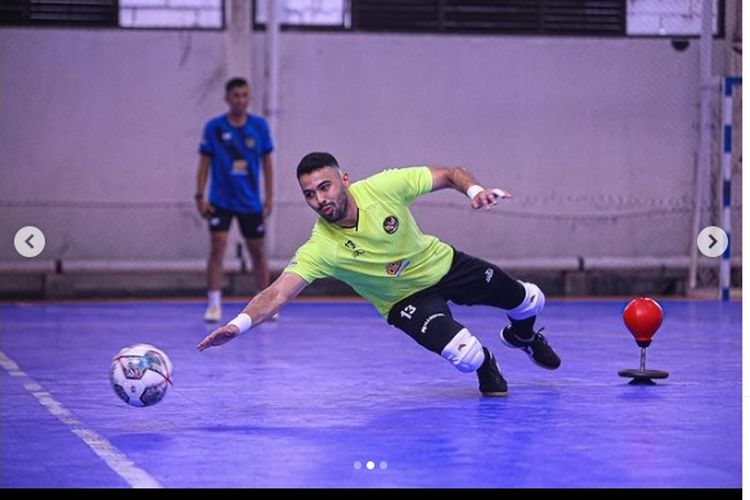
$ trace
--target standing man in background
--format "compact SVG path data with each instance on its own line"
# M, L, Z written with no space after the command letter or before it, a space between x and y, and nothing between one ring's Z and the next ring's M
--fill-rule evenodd
M264 240L265 230L264 220L271 214L273 197L273 169L271 155L273 145L268 126L264 118L247 113L250 100L250 90L247 80L240 78L231 78L225 85L225 99L230 111L206 122L199 150L200 156L195 197L199 213L209 221L211 249L207 264L208 306L203 319L208 322L221 322L221 287L223 279L223 261L227 245L228 233L232 219L236 217L252 261L255 289L259 291L269 286L270 278ZM204 193L210 172L211 181L210 190L207 200ZM262 198L260 191L261 165L264 190Z

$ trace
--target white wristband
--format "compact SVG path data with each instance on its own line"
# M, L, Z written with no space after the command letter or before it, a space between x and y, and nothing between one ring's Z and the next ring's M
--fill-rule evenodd
M240 335L241 334L250 329L252 325L252 318L248 314L244 313L240 313L233 319L226 324L238 327Z
M466 191L466 195L468 196L470 200L473 200L476 195L483 191L484 191L484 187L475 184L475 185L470 186Z

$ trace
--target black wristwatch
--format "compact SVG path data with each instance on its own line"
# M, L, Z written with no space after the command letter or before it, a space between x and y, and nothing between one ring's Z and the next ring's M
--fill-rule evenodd
M194 195L194 199L197 201L199 201L203 199L203 194L201 193L197 193Z

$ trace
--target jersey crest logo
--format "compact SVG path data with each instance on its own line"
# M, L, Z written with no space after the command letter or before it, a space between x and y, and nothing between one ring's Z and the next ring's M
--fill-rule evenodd
M400 276L403 271L409 266L411 262L408 258L404 260L402 260L386 264L385 269L386 273L391 276L396 276L396 277Z
M255 139L252 137L247 137L247 135L244 139L245 146L249 149L254 149L256 145Z
M383 223L383 227L386 233L393 234L397 231L399 227L399 221L395 216L391 215L384 219Z

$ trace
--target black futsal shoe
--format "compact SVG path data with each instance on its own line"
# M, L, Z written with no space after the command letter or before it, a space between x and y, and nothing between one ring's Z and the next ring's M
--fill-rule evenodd
M532 337L524 339L518 336L514 333L512 326L507 326L501 331L500 336L501 340L508 346L521 349L527 354L534 363L543 368L552 370L556 369L560 366L561 362L560 358L548 343L545 337L541 333L543 328L536 332L532 332Z
M476 371L479 381L479 390L485 396L498 397L507 395L508 391L507 383L500 371L493 354L485 347L483 347L485 358L484 362Z

